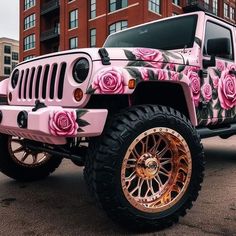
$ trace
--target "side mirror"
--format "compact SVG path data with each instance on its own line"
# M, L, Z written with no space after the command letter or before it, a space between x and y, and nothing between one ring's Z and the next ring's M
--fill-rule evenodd
M225 58L230 58L230 40L227 38L218 38L214 39L209 39L207 42L207 54L211 56L211 59L209 60L204 59L203 62L203 66L204 68L213 67L217 64L216 63L215 57L218 56Z
M209 39L207 42L207 54L210 55L220 56L225 57L229 57L230 55L230 40L227 38L217 38L215 39Z

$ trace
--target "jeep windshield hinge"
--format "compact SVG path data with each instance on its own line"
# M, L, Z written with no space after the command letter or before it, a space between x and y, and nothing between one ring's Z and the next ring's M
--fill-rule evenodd
M104 65L110 65L111 64L108 52L107 51L105 48L100 48L99 51L98 51L102 61L103 66Z

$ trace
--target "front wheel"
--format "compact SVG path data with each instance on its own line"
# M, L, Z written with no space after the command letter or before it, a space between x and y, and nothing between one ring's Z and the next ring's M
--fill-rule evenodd
M39 152L31 150L24 145L27 141L22 138L18 137L9 136L1 133L0 138L0 171L9 177L21 181L33 181L42 179L46 177L56 169L60 164L62 160L60 158L56 158L44 152Z
M120 223L125 226L138 230L142 229L144 230L161 229L169 226L178 221L179 216L183 216L186 212L186 209L191 208L192 202L196 200L203 179L204 161L203 149L196 131L186 117L173 109L159 106L146 105L133 108L115 117L105 131L99 145L93 145L97 149L90 151L87 162L91 165L86 167L90 169L90 183L96 196L107 213L113 220Z

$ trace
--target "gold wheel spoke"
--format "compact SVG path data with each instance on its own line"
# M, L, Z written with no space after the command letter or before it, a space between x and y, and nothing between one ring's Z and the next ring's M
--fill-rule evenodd
M146 151L146 144L142 139L140 142L142 146L142 148L141 155L145 153Z
M22 163L23 162L27 159L30 154L28 152L24 152L23 157L21 159Z
M141 156L140 155L137 151L135 146L132 151L133 156L137 159Z
M126 168L130 169L128 168L135 168L137 166L134 164L127 164L126 167Z
M167 146L166 146L158 153L157 154L158 157L161 158L163 157L170 148L170 146L168 143Z
M148 179L147 181L146 179L147 186L147 190L145 196L146 197L148 197L148 193L149 195L150 191L153 196L155 194L154 191L152 183L152 180Z
M159 187L159 190L162 189L163 185L162 180L161 180L159 175L158 175L154 177L154 179L157 183Z
M146 136L145 148L145 152L148 152L149 151L148 147L149 149L149 135Z
M137 159L129 159L127 162L126 168L129 168L127 169L131 168L135 168L137 163Z
M129 176L125 178L125 182L128 183L127 189L128 187L129 189L129 185L130 186L132 181L137 177L136 174L136 173L134 170Z
M12 139L11 142L16 143L22 145L22 140L18 139Z
M20 147L14 150L13 153L16 154L14 153L19 153L23 151L24 151L24 147L22 146L20 146Z
M142 186L144 182L144 179L140 178L139 177L138 184L138 197L141 198Z
M32 154L33 164L36 164L37 162L37 160L38 154Z
M159 174L165 175L165 176L169 177L170 175L169 171L167 171L162 165L159 171Z
M154 143L154 145L150 150L151 153L155 153L156 155L159 146L161 142L162 138L161 138L159 134L158 136L159 138L157 142L156 139L154 135L152 135Z
M160 163L161 165L165 165L171 163L172 163L170 159L167 160Z

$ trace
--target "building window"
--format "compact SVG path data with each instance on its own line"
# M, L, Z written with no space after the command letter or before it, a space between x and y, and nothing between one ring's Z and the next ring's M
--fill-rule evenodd
M11 68L9 67L4 67L4 75L10 75L11 71Z
M218 0L213 0L212 5L213 3L212 7L213 5L213 14L217 15L218 13Z
M35 57L34 55L30 55L25 57L24 56L23 61L29 60Z
M128 22L126 21L121 21L117 22L109 26L109 34L125 29L128 27Z
M31 34L33 35L30 35L24 38L24 50L28 50L34 48L35 48L35 34Z
M180 0L173 0L173 2L172 0L173 4L180 6Z
M5 45L4 48L4 53L7 54L11 54L11 46Z
M96 0L90 0L90 19L92 19L96 17Z
M154 13L161 14L161 9L160 0L149 0L148 3L148 7L149 11L156 12Z
M78 27L78 9L74 10L69 13L69 29L76 28Z
M96 47L96 29L91 29L90 32L90 47Z
M128 0L110 0L109 8L110 12L116 11L117 10L128 6Z
M19 59L19 54L16 52L12 52L12 60L14 60L18 61Z
M229 15L229 9L228 11L229 7L228 4L224 3L224 17L227 17L228 19Z
M33 14L29 16L24 19L24 30L31 28L35 26L35 14Z
M70 38L69 41L69 48L72 49L78 48L78 37L72 37L74 38Z
M16 62L12 62L12 70L16 67L18 63Z
M4 56L4 64L10 65L11 63L11 57L9 56Z
M24 10L26 10L34 6L35 6L35 0L25 0L24 3Z
M230 8L230 19L234 21L235 19L235 9L231 7Z

